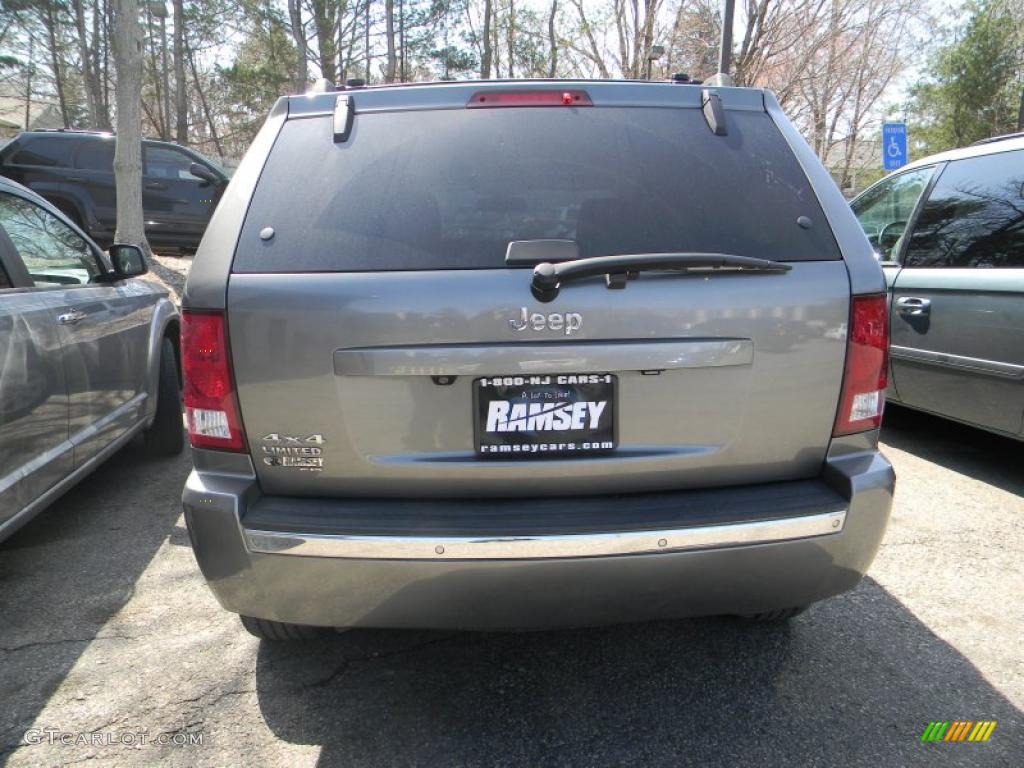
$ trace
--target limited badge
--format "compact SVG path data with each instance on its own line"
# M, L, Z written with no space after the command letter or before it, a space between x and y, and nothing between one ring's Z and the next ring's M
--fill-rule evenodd
M320 433L304 436L296 436L273 432L263 436L261 449L264 454L263 462L266 466L298 469L302 471L321 472L324 464L322 445L327 442Z

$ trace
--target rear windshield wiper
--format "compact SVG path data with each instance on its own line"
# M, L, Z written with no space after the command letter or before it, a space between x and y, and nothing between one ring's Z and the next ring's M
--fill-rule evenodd
M729 254L683 252L616 255L577 259L554 264L549 262L537 264L533 271L531 291L540 302L550 302L556 298L562 285L570 281L603 274L606 278L606 286L610 289L623 289L628 280L636 277L640 271L746 271L766 273L784 273L792 270L790 265L770 260Z

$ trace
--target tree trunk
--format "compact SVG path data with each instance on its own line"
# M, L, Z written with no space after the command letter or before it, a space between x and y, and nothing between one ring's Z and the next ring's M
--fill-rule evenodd
M143 46L144 58L148 42L149 59L153 85L156 97L155 118L151 113L150 118L154 123L157 133L162 140L168 140L167 123L163 108L163 102L161 81L157 59L157 51L155 41L155 32L152 21L152 14L147 3L146 10L146 26L147 34L143 38Z
M70 115L66 99L65 88L57 40L57 21L54 11L54 4L51 0L47 0L42 7L42 20L47 33L51 58L51 63L54 79L54 85L57 95L64 128L71 128Z
M160 19L161 43L161 75L163 94L163 109L165 124L165 132L164 139L169 141L171 132L171 103L168 60L168 48L166 30L166 12Z
M113 167L115 176L117 207L115 241L140 245L146 253L151 252L145 236L142 197L141 94L143 58L142 45L143 37L136 0L114 0L114 48L116 77L115 94L117 117L117 132Z
M387 51L385 82L389 83L393 83L396 78L397 61L396 56L394 15L394 0L385 0L385 28Z
M209 132L215 146L219 158L222 162L224 158L223 148L204 92L198 75L192 51L188 44L187 40L183 40L192 75L194 84L208 127Z
M301 12L300 0L288 0L288 6L291 30L296 46L296 57L293 87L294 93L305 93L309 79L307 49L308 49Z
M337 44L335 33L337 14L337 4L332 0L314 0L311 4L317 40L321 73L323 77L334 83L337 76Z
M370 35L370 14L371 0L366 0L365 7L364 27L365 59L365 80L366 84L370 84L371 74L371 58Z
M509 0L508 12L507 29L506 33L508 57L508 78L514 78L515 40L515 9L514 0Z
M34 37L29 31L28 65L27 67L25 101L24 114L24 130L31 130L31 125L32 87L34 69L33 63L34 59Z
M188 106L186 94L186 87L184 53L184 23L183 0L172 0L173 8L174 38L173 48L174 58L175 86L176 140L181 145L188 145Z
M90 128L100 128L99 103L100 96L98 80L93 67L93 63L87 36L83 0L73 0L78 48L81 61L89 124Z
M580 29L584 34L589 46L588 56L598 68L600 78L605 79L610 79L609 69L605 61L592 30L591 26L586 18L582 0L572 0L577 11L580 23Z
M484 5L484 17L482 34L483 42L483 50L481 58L481 79L489 79L491 76L492 56L491 37L491 29L493 22L493 15L492 0L485 0Z
M558 49L557 40L555 29L555 24L558 4L558 0L552 0L551 10L548 22L549 52L549 57L548 78L556 78Z
M405 30L404 7L403 0L399 0L398 9L398 36L399 78L400 82L406 82L406 51Z
M103 97L102 101L104 118L106 125L112 127L110 116L110 90L111 80L109 76L109 66L111 55L111 42L110 44L112 22L111 13L112 13L110 0L103 0L102 11L98 0L95 1L94 8L94 28L97 23L97 19L101 18L99 29L101 34L102 52L102 59L97 61L97 72L101 73L100 78Z

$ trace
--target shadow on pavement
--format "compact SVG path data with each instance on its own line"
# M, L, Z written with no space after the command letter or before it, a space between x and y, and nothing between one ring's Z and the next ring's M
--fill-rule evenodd
M191 464L187 453L172 459L149 460L133 441L0 546L0 765L20 740L90 642L104 637L99 633L110 618L128 602L137 581L161 545L170 536L181 513L180 492Z
M306 644L260 644L257 665L257 691L263 717L276 736L288 742L322 746L319 765L872 765L1019 765L1023 753L1021 711L986 682L969 660L934 634L872 579L866 579L855 591L815 607L788 625L753 625L730 619L707 619L541 633L446 633L361 630ZM995 719L1000 723L985 744L922 743L918 740L929 721L938 719Z
M928 414L899 406L887 405L881 436L883 444L894 447L951 470L971 477L1019 496L1024 496L1024 472L1021 468L1021 460L1024 455L1024 443Z

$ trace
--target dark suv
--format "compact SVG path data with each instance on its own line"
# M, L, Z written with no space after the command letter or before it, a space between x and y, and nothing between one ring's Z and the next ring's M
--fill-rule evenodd
M769 91L614 81L520 81L382 87L281 99L249 150L201 243L183 295L182 353L186 406L195 466L183 494L186 518L199 565L222 605L262 638L304 637L321 627L545 627L722 613L777 620L856 585L874 557L888 521L895 476L876 446L886 384L886 300L883 273L849 206Z
M116 219L116 199L113 166L115 139L110 133L56 130L23 132L0 150L0 174L24 185L50 201L104 247L113 241ZM172 143L143 140L143 202L147 237L152 246L195 250L228 180L225 172L197 153Z

